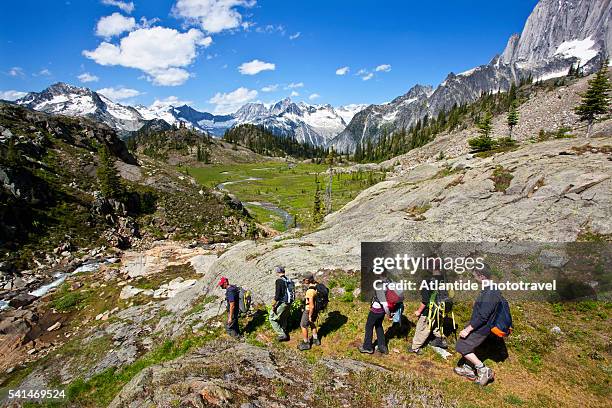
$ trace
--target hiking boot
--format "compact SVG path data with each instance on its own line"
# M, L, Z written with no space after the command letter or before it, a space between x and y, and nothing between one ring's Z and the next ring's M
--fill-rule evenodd
M422 355L423 353L422 349L420 348L414 349L409 347L408 350L409 353L413 353L417 355Z
M446 349L448 348L448 344L446 340L443 338L434 338L436 339L432 340L430 344L435 347L440 347L438 348Z
M311 347L310 343L304 342L305 341L300 341L300 344L298 345L298 349L301 351L309 350Z
M278 336L277 339L278 342L284 342L289 341L289 336L285 335L283 336Z
M389 354L389 352L387 348L383 348L383 349L376 347L375 350L377 351L381 354L385 355Z
M482 386L486 385L494 379L494 373L492 369L488 367L484 366L478 369L477 370L476 377L477 375L476 383L477 383Z
M472 367L467 364L463 364L462 366L454 368L454 372L459 375L464 377L472 381L476 380L477 377Z
M321 344L321 343L320 339L316 338L313 338L312 341L312 345L320 346Z
M363 346L359 346L358 349L360 353L371 354L375 353L374 352L374 350L365 348Z

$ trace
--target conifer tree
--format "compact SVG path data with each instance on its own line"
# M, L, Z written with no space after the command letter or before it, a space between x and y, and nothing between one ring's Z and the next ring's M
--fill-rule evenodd
M321 192L320 186L318 180L316 182L316 187L313 206L313 212L312 216L314 224L318 224L322 221L323 217L322 211Z
M120 198L123 194L123 190L120 178L114 163L114 159L107 146L105 145L98 150L99 158L99 164L96 173L100 189L104 197L109 198Z
M492 115L490 112L486 112L483 118L478 122L477 126L480 135L478 137L467 140L469 145L475 152L489 151L495 147L495 141L491 138L492 124Z
M588 81L588 89L582 96L581 103L575 108L575 112L579 115L581 121L585 121L588 123L587 130L587 137L589 137L594 122L597 116L610 112L610 104L611 100L610 96L611 86L608 74L608 65L607 58L605 58L602 67L595 75L595 77Z
M512 132L514 127L518 124L519 120L519 115L517 107L516 101L512 101L512 102L510 106L507 118L507 122L509 130L509 137L512 138Z

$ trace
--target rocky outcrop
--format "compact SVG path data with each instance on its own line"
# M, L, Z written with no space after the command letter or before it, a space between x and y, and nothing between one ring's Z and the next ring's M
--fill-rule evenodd
M404 391L419 394L419 407L454 406L453 402L441 397L439 393L425 386L417 385L414 376L409 373L392 373L375 365L348 359L321 358L315 365L286 350L272 350L230 340L224 340L211 343L185 356L169 362L146 368L129 382L108 406L114 408L145 406L167 406L216 407L269 408L317 406L322 399L332 397L339 407L368 406L377 399L394 402L397 391L380 390L373 395L362 389L369 376L381 376L388 380L393 374Z
M524 240L547 241L573 241L584 231L605 235L612 234L612 163L610 159L612 136L602 138L557 140L525 145L515 151L482 159L466 154L454 158L415 166L398 167L394 176L364 191L342 209L328 216L319 230L299 238L285 239L278 242L242 242L223 254L209 269L208 282L221 275L253 289L265 302L271 300L274 278L272 268L279 264L286 265L289 275L296 276L305 272L324 273L327 269L360 270L360 242L365 241L519 241ZM496 166L501 166L514 176L506 192L497 192L491 177ZM421 209L422 217L413 217L415 207Z

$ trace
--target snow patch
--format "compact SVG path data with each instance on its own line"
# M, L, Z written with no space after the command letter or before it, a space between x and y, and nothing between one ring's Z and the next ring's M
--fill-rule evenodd
M560 55L566 58L577 58L580 60L580 64L583 65L592 59L597 56L598 52L592 48L596 43L589 37L583 40L576 40L566 41L559 45L554 55Z

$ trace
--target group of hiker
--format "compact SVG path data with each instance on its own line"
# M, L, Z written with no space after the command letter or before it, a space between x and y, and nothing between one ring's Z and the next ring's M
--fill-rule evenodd
M493 370L485 365L474 352L488 339L500 341L512 331L512 322L508 304L499 291L483 284L484 289L479 294L473 306L470 321L460 332L455 347L456 352L462 356L453 372L484 386L494 379ZM418 308L413 312L416 319L415 331L408 351L420 356L427 345L444 349L448 348L444 330L448 318L452 315L452 332L457 329L452 308L453 301L446 290L434 290L435 285L428 285L420 291L421 301ZM369 354L375 353L388 354L387 339L382 325L386 317L393 322L392 328L401 325L404 309L403 296L391 290L377 290L371 301L369 312L365 324L364 342L358 348L359 352ZM298 344L298 349L304 351L321 344L317 327L318 316L326 307L329 300L329 289L317 281L312 273L302 276L302 284L305 289L300 325L302 337ZM274 299L269 312L269 321L280 342L289 341L288 324L292 306L296 301L296 286L292 280L286 276L284 267L278 266L273 270L276 275ZM227 309L227 333L232 336L240 336L238 321L239 314L246 311L250 303L250 293L230 283L227 278L222 277L218 285L225 290ZM474 277L479 283L491 279L491 269L486 266L474 272ZM444 278L441 270L433 269L429 279L430 283L444 283ZM376 332L376 342L372 341Z

